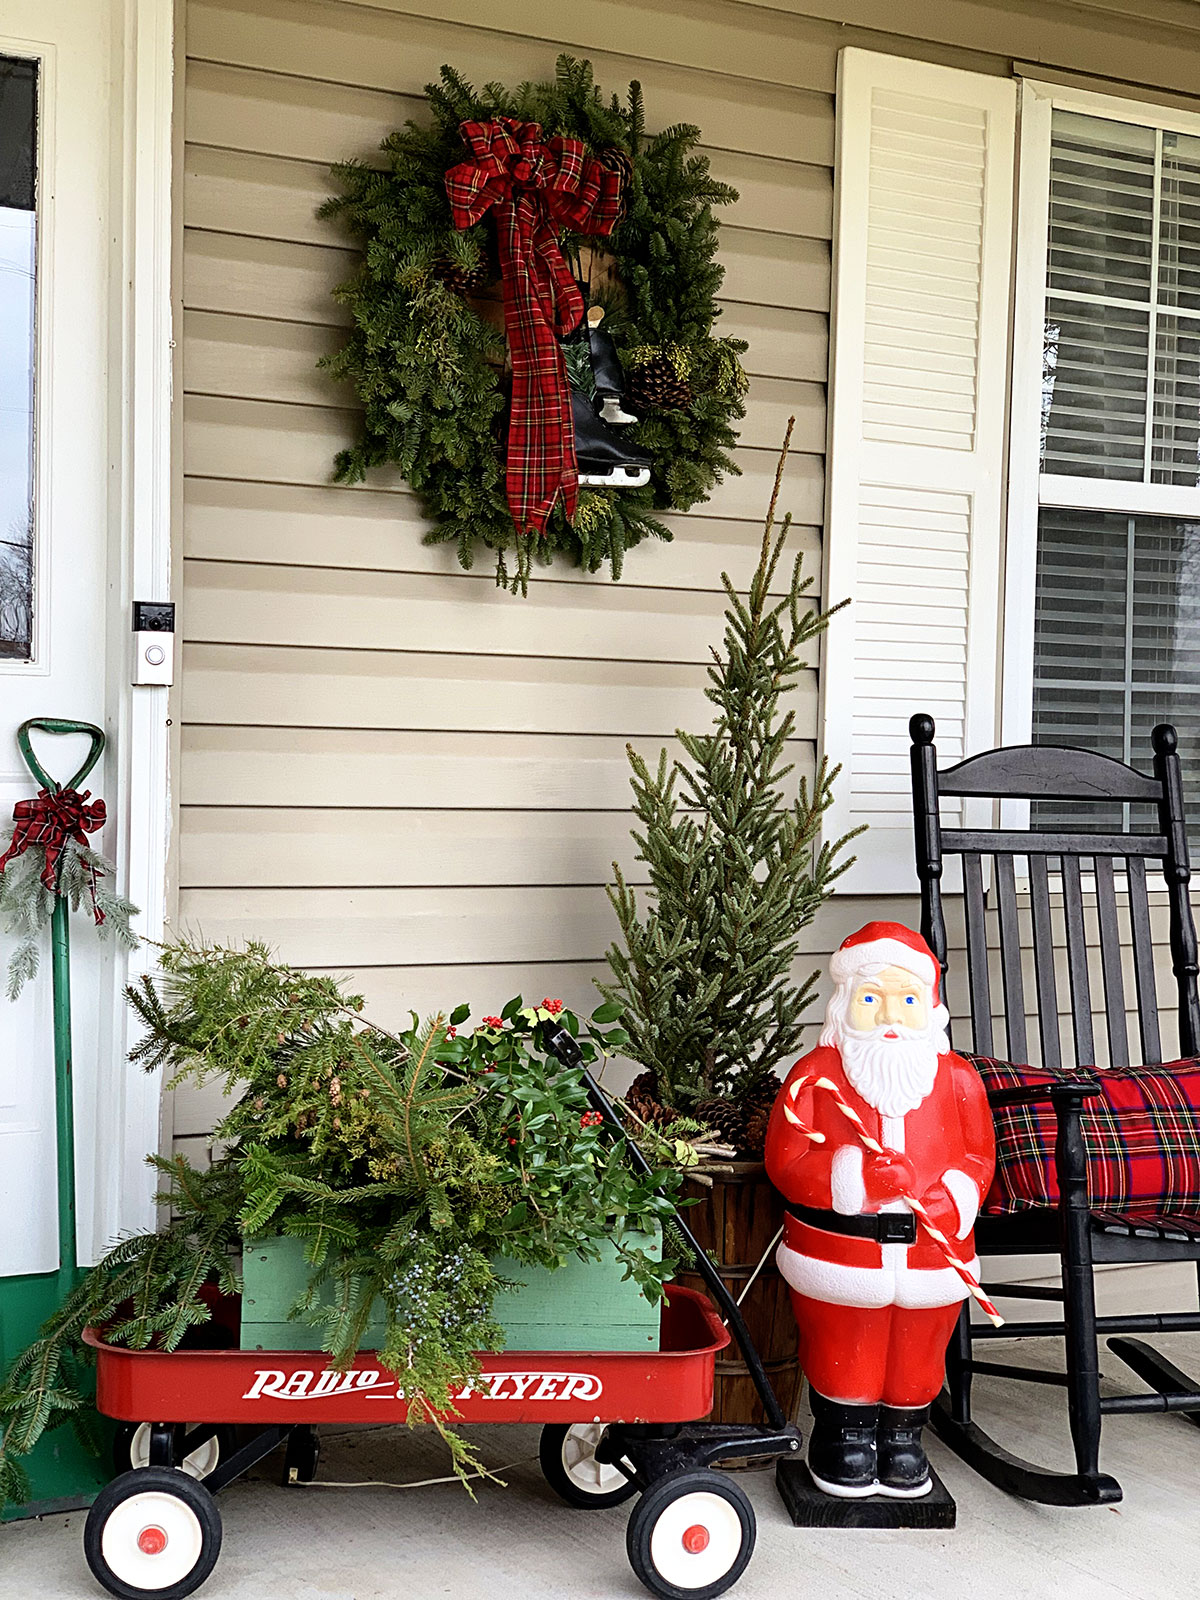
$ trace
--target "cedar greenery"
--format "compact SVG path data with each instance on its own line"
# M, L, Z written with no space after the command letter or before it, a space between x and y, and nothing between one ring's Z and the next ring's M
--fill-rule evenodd
M773 1087L772 1068L796 1051L818 974L794 984L791 975L800 937L846 865L837 860L846 840L815 845L837 773L821 763L810 783L788 784L796 731L795 709L787 702L807 664L806 655L831 618L810 603L800 555L784 573L781 598L771 597L792 522L788 514L776 532L774 519L793 426L789 421L755 571L745 599L723 573L726 603L723 652L713 649L706 695L717 711L711 732L677 734L686 759L672 761L664 749L653 769L629 746L638 856L650 873L645 911L616 863L609 895L624 939L606 954L613 978L598 985L609 1000L619 1005L632 1040L626 1053L648 1070L659 1103L712 1120L722 1099L753 1107Z
M45 850L41 845L32 845L10 860L0 873L0 927L16 939L7 967L7 995L16 1001L26 983L35 977L40 965L41 943L50 924L57 898L63 896L72 911L94 906L104 919L95 925L100 938L114 937L129 950L138 947L130 923L138 908L114 889L116 867L99 853L71 838L67 838L60 853L54 889L44 884Z
M132 1059L199 1083L213 1078L240 1095L214 1133L224 1152L203 1173L179 1158L156 1158L172 1219L162 1231L122 1240L89 1275L10 1370L0 1394L0 1499L28 1497L21 1461L49 1425L87 1422L81 1382L89 1354L79 1337L87 1323L108 1325L108 1339L135 1348L177 1349L190 1330L209 1320L211 1291L238 1292L237 1257L245 1239L285 1233L304 1240L310 1283L291 1314L313 1326L312 1342L346 1368L373 1318L386 1325L380 1361L403 1378L412 1421L432 1420L447 1438L457 1467L468 1464L467 1447L443 1424L454 1392L477 1371L476 1350L499 1348L503 1335L491 1315L497 1257L554 1268L574 1253L590 1259L612 1237L630 1275L653 1300L673 1267L622 1238L649 1231L671 1215L674 1175L636 1176L606 1128L591 1119L581 1076L540 1050L537 1030L561 1003L524 1008L520 997L461 1036L468 1007L394 1034L362 1018L362 1002L328 976L309 976L275 963L261 944L227 950L180 942L162 950L160 975L127 992L147 1031ZM600 1006L580 1044L587 1062L628 1042L612 1006ZM580 1036L579 1019L562 1011L564 1025Z
M455 543L462 567L471 567L480 543L497 554L497 580L524 591L533 563L549 566L557 553L592 573L607 563L617 579L627 550L647 537L672 538L655 512L688 509L706 499L723 474L739 471L731 455L747 383L738 358L747 345L714 334L723 269L717 261L718 227L712 208L735 201L737 192L712 177L707 158L696 153L700 130L683 124L648 134L640 84L631 83L625 106L596 88L590 63L562 55L552 82L524 83L513 91L493 82L478 91L448 65L427 91L432 123L410 122L383 141L381 167L350 161L333 168L342 192L322 206L322 215L339 219L363 248L362 268L335 292L354 320L347 345L323 363L334 378L352 382L365 411L360 438L336 458L335 479L355 483L389 462L399 468L435 522L427 541ZM464 158L459 124L503 115L539 122L546 136L574 134L593 152L613 147L631 158L627 211L609 241L594 241L602 260L612 255L619 281L592 293L606 305L606 325L622 355L644 360L661 348L689 383L690 402L683 408L651 409L623 435L654 459L651 484L637 490L582 489L573 525L557 504L545 537L516 535L505 499L502 446L504 336L460 290L499 278L491 221L460 231L453 227L443 181L446 170ZM563 244L577 256L594 242L572 239Z

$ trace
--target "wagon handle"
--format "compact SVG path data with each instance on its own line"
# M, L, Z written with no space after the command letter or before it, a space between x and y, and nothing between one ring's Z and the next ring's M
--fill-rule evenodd
M674 1223L690 1249L698 1272L715 1299L738 1346L763 1407L769 1427L777 1431L787 1430L788 1423L736 1301L724 1283L706 1250L701 1246L676 1209ZM618 1132L625 1143L631 1164L644 1176L652 1176L652 1168L627 1133L625 1127L604 1091L585 1065L580 1047L573 1035L563 1026L547 1023L543 1026L542 1045L565 1066L581 1072L591 1104Z

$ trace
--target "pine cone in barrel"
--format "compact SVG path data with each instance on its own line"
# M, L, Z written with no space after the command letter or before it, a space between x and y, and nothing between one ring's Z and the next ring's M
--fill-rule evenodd
M766 1134L770 1117L780 1085L780 1079L772 1071L758 1080L741 1101L741 1109L743 1113L743 1129L739 1152L753 1159L761 1159L764 1153Z
M634 367L628 377L626 396L635 410L657 409L662 410L684 409L692 402L692 392L689 384L679 376L672 361L665 354L654 354Z
M675 1110L658 1099L656 1079L652 1071L644 1071L634 1079L624 1098L626 1105L640 1121L650 1126L665 1126L678 1116Z
M738 1102L722 1098L709 1098L697 1102L693 1111L696 1120L704 1124L712 1130L719 1142L739 1150L743 1142L745 1117L742 1105Z

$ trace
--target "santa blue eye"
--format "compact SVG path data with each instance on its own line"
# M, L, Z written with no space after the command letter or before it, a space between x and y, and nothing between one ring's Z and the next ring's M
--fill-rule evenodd
M907 996L905 999L905 1004L911 1006L915 1004L915 997L911 996Z
M864 1002L867 1005L875 1003L876 996L869 994L862 997Z

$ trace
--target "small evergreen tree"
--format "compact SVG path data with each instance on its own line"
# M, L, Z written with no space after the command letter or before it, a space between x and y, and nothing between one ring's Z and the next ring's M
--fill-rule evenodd
M796 984L790 976L800 937L846 865L837 859L846 841L815 845L837 773L822 763L790 800L786 794L796 714L789 700L806 665L806 648L818 638L833 614L813 607L798 554L781 598L770 597L790 529L790 514L776 530L775 514L793 426L788 424L755 572L744 600L723 573L727 599L723 653L714 649L706 696L718 710L711 732L677 734L686 759L671 761L664 749L654 770L629 746L637 827L632 834L650 878L645 908L614 862L615 884L608 891L624 937L606 955L614 978L598 984L607 998L620 1004L631 1041L627 1053L653 1075L649 1087L658 1101L685 1111L701 1106L735 1144L746 1145L738 1118L712 1118L714 1099L762 1107L774 1094L773 1066L796 1051L818 974Z

